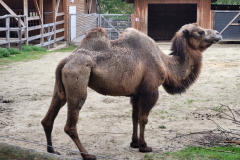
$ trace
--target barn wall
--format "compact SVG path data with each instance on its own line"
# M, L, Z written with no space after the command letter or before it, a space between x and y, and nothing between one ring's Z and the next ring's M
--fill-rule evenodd
M76 12L80 14L83 14L85 10L85 1L87 0L74 0L73 4L72 2L69 1L71 0L67 0L66 4L67 6L67 11L69 14L69 6L76 6Z
M135 0L134 3L134 9L135 7L134 13L132 16L132 27L139 30L146 34L147 34L148 22L148 4L197 4L197 21L198 25L204 28L212 28L211 21L211 1L209 0ZM139 22L136 22L135 19L137 17L139 18Z

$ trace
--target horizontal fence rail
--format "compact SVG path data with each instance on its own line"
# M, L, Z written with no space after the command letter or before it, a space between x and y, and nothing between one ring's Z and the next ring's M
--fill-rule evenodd
M27 28L27 26L22 26L21 23L21 18L24 18L24 22L25 20L27 16L28 15L3 15L5 16L0 16L0 19L5 19L6 27L0 27L0 31L2 31L6 32L6 40L0 40L0 45L2 45L6 44L6 47L9 48L10 48L10 43L19 43L19 48L21 51L22 47L22 43L26 42L27 39L26 38L22 38L23 32L25 32ZM15 18L18 22L18 27L10 27L10 18ZM13 39L15 40L10 39L10 31L14 31L18 32L18 39Z

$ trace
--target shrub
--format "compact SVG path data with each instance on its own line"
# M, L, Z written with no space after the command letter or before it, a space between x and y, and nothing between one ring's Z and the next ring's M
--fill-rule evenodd
M22 48L22 51L25 52L29 52L33 51L32 47L28 45L24 45Z
M46 52L47 50L47 49L43 47L31 46L34 51L39 51Z
M10 54L7 49L3 48L0 48L0 58L5 57L9 57Z
M30 45L25 45L22 47L22 51L25 52L37 51L44 52L48 50L43 47L39 47Z
M17 49L13 48L9 48L7 49L10 54L11 55L20 54L21 52Z

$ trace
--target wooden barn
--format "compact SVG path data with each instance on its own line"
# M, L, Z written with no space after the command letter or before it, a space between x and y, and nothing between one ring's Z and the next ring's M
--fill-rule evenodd
M68 40L68 32L69 28L68 24L69 20L69 7L75 7L76 13L83 13L88 14L97 12L97 6L98 0L0 0L0 45L4 45L6 44L9 48L11 43L19 43L19 46L21 46L23 42L27 44L33 41L38 43L43 46L48 46L62 40ZM26 15L24 16L18 16L20 15Z
M213 27L212 20L211 4L217 0L125 0L126 3L134 3L134 13L132 16L132 27L141 31L156 40L169 40L173 37L175 33L181 26L185 24L197 22L199 26L210 29Z

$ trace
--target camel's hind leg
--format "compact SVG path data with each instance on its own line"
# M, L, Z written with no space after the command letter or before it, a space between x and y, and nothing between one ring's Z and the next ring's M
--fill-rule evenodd
M95 156L89 155L82 145L79 139L77 131L77 127L76 125L78 121L79 116L79 112L81 109L87 97L87 88L89 80L91 69L89 66L79 65L77 68L75 65L75 68L67 67L63 69L63 81L66 93L67 100L68 106L68 115L66 125L64 129L65 131L71 138L75 143L80 151L83 158L86 160L86 159L91 160L96 159Z
M44 118L41 122L44 128L44 129L46 136L47 142L48 148L47 146L47 151L51 153L59 154L60 153L53 151L55 150L51 147L52 145L51 134L54 122L55 119L60 109L66 102L66 98L64 92L59 92L59 90L56 84L55 85L54 93L52 99L51 104L47 113Z

